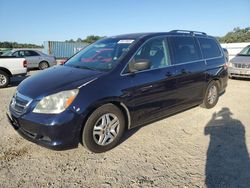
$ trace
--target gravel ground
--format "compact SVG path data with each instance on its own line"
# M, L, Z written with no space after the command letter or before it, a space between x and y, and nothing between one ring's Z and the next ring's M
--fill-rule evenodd
M11 97L15 90L18 81L11 87L0 90L0 187L98 187L212 187L250 187L250 163L248 151L250 151L250 125L249 106L250 80L229 80L229 84L226 92L220 99L216 107L209 110L196 107L181 113L143 127L128 131L120 145L108 152L100 154L92 154L80 146L76 149L64 151L52 151L29 142L20 137L8 123L5 114Z

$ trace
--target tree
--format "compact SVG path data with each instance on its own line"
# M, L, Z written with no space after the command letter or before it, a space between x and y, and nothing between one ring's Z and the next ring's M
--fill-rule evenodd
M76 42L72 39L68 40L65 40L65 42Z
M81 43L79 42L89 43L89 44L94 42L104 37L99 36L91 35L89 36L88 36L84 39L78 38L76 41L72 39L68 40L65 40L65 42L76 42Z
M11 42L3 41L5 42L0 42L0 48L42 48L43 46L32 44L23 44L15 42Z
M242 42L250 42L250 27L248 27L241 29L238 27L237 27L233 29L233 31L227 33L225 36L221 37L218 38L219 42L224 43Z
M81 40L83 39L79 38L75 41L79 43L83 41Z
M102 38L103 38L103 37L92 35L88 36L83 40L83 42L88 43L92 43Z

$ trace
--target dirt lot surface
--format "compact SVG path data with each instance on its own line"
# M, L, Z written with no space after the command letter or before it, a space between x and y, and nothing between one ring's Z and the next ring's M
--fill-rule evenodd
M112 150L101 154L92 154L80 146L76 149L65 151L53 151L39 146L21 138L8 123L5 114L10 100L15 90L15 86L0 90L0 187L123 187L219 187L250 187L250 162L249 158L250 144L250 80L230 80L226 93L220 98L216 107L209 110L196 107L186 111L146 126L127 132L122 143Z

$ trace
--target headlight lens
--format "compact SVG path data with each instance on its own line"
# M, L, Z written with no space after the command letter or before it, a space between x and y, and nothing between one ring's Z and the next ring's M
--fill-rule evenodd
M55 94L44 97L36 106L33 111L35 113L54 114L58 114L62 112L68 108L72 103L77 95L79 91L78 89L74 89L74 90L63 91Z

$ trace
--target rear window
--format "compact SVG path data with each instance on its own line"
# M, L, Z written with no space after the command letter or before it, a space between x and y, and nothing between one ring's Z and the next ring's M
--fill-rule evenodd
M217 43L216 43L214 39L202 38L198 38L204 58L210 58L219 57L221 54L221 52L219 47Z
M174 63L177 64L187 62L195 61L201 59L201 55L199 50L193 37L170 37L169 39L171 46L172 52L174 56Z

